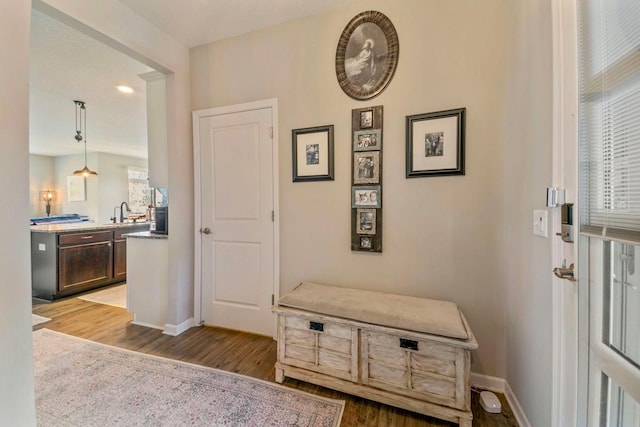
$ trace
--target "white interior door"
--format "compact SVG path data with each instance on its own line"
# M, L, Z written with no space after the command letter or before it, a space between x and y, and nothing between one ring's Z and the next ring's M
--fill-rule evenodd
M272 336L275 323L270 309L274 292L274 229L274 146L272 138L272 108L261 108L254 110L200 117L197 124L200 148L201 264L201 300L202 320L206 324Z

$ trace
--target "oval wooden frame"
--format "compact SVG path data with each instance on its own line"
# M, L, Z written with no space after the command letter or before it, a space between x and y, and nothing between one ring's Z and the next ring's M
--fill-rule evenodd
M374 11L366 11L357 15L347 24L340 37L336 52L335 64L337 79L340 86L347 95L357 100L367 100L373 98L378 95L384 90L391 80L395 72L397 66L399 54L399 43L397 33L392 23L388 17L380 12ZM381 29L386 39L388 49L387 56L387 63L379 82L374 87L369 90L363 90L351 84L346 74L345 65L345 59L346 49L351 36L356 29L364 23L372 23L376 25Z

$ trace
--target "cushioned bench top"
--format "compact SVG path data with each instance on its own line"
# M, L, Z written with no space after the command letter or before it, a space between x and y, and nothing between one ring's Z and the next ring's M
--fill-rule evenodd
M372 324L466 340L470 337L457 304L452 302L347 288L304 282L278 301L278 305Z

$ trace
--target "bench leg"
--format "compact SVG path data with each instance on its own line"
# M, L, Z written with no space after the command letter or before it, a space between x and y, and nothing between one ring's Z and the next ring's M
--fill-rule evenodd
M467 418L460 418L459 421L459 427L472 427L472 420Z
M282 384L284 380L284 370L276 367L275 370L275 381L278 383Z

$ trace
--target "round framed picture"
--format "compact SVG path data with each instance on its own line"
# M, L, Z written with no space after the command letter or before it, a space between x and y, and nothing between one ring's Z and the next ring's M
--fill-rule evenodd
M397 66L399 51L399 43L395 28L387 16L377 11L365 11L354 17L344 29L338 43L335 63L337 78L340 86L347 95L358 100L365 100L373 98L382 92L392 79Z

